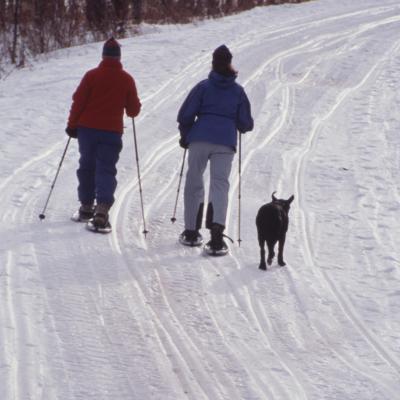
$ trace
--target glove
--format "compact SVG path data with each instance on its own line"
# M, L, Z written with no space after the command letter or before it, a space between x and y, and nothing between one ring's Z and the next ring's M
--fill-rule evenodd
M66 134L70 137L73 138L77 138L77 128L72 128L67 126L67 128L65 130Z
M179 141L180 148L181 146L184 149L188 149L189 146L184 137L182 136Z

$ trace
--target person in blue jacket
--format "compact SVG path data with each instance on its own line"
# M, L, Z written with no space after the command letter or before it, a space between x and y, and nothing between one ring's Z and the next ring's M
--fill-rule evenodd
M181 136L180 145L189 151L188 164L184 193L184 215L185 229L180 236L180 242L185 245L194 246L201 245L203 241L200 231L203 216L204 198L204 187L203 176L209 160L210 164L210 179L209 196L206 215L206 228L210 229L211 239L207 244L214 252L227 251L227 247L223 237L228 203L229 177L237 143L237 132L244 133L253 129L253 122L250 103L242 86L235 82L238 73L232 67L232 55L227 46L221 45L213 52L212 69L207 79L201 81L192 89L179 110L177 119Z

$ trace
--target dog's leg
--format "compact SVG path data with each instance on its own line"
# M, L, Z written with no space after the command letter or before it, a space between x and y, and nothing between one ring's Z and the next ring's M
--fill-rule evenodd
M268 249L268 257L267 261L268 265L271 265L272 263L272 261L275 255L274 248L276 242L272 241L268 241L267 243Z
M285 242L286 236L286 234L283 234L279 241L278 258L278 264L281 266L285 266L286 264L283 259L283 254Z
M266 270L267 269L265 259L265 239L260 235L258 235L258 239L260 248L260 260L259 269L264 270Z

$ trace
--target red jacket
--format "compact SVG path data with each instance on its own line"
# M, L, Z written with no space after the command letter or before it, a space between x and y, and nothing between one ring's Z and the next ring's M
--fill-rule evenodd
M141 104L138 97L134 79L122 68L122 64L117 60L111 59L104 59L97 68L91 70L86 73L74 94L68 122L69 128L75 128L78 126L121 133L123 133L123 121L124 109L129 117L134 117L138 115L141 108Z

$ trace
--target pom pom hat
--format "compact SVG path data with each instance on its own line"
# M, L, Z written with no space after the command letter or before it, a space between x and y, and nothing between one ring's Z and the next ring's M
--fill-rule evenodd
M103 46L103 50L102 55L104 57L109 57L119 59L121 56L121 48L119 43L112 37L106 41Z

